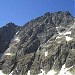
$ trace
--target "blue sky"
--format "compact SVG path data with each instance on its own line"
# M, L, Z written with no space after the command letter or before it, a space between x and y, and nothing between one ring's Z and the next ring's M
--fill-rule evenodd
M23 25L27 22L37 17L42 15L47 12L51 12L62 11L68 11L74 16L75 16L74 11L75 7L74 9L74 5L75 1L73 0L0 0L0 27L1 27L10 22L13 22L18 25Z

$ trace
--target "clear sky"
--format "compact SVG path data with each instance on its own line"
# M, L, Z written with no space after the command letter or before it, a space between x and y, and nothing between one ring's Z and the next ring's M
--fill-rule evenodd
M10 22L13 22L18 25L23 25L27 22L37 17L42 15L47 12L51 12L62 11L68 11L74 16L75 16L74 11L75 8L74 7L75 0L0 0L0 27L1 27Z

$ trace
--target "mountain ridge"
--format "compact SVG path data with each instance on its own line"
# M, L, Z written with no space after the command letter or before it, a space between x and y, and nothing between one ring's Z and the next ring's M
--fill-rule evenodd
M75 58L75 21L73 16L67 11L66 12L58 11L60 12L50 13L46 13L42 16L32 20L24 25L14 37L10 44L8 49L7 49L3 55L0 60L0 68L4 73L9 74L12 72L12 75L51 75L49 74L54 75L74 75L75 73L75 68L74 64ZM63 69L63 73L62 71Z
M3 53L8 47L11 40L11 38L12 40L15 34L20 28L20 26L15 25L15 24L11 22L9 23L4 26L0 28L0 53Z

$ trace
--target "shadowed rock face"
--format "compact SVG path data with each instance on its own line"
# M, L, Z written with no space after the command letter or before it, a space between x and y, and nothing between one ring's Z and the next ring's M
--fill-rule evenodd
M4 73L9 74L13 71L12 75L28 75L26 74L33 75L49 75L47 74L51 75L51 73L49 73L50 70L56 73L55 75L60 75L61 73L60 69L65 66L65 68L70 68L72 66L74 66L70 69L69 70L70 73L71 71L72 75L74 75L75 73L75 41L75 26L74 19L70 13L66 11L67 12L63 12L59 11L60 12L50 13L49 12L40 17L37 18L29 22L23 26L19 32L15 36L11 42L9 47L5 52L3 56L1 57L0 61L0 65L1 71L2 69ZM42 73L40 71L41 69Z
M0 53L3 53L8 47L11 40L14 36L16 32L21 28L13 23L8 23L7 25L0 28Z

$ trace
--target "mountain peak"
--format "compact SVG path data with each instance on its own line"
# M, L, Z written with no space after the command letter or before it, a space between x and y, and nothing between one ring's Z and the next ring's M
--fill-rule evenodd
M15 34L20 28L20 26L18 26L11 22L12 23L9 23L4 26L0 28L0 52L3 53L8 47L10 43L11 39L13 39L13 38Z
M70 13L66 11L67 12L57 11L59 12L50 13L48 12L44 14L44 15L33 20L24 25L20 30L20 31L16 32L19 33L15 35L13 39L9 45L9 46L3 55L0 60L0 67L3 72L7 74L18 75L50 75L59 75L64 74L69 75L75 75L75 43L75 23L73 23L74 19L70 14ZM63 69L63 73L62 71Z
M63 14L72 16L69 11L60 11L56 12L47 12L44 14L50 16L50 14Z
M14 24L15 23L10 22L5 25L8 27L13 27L16 26L14 27L18 26Z

